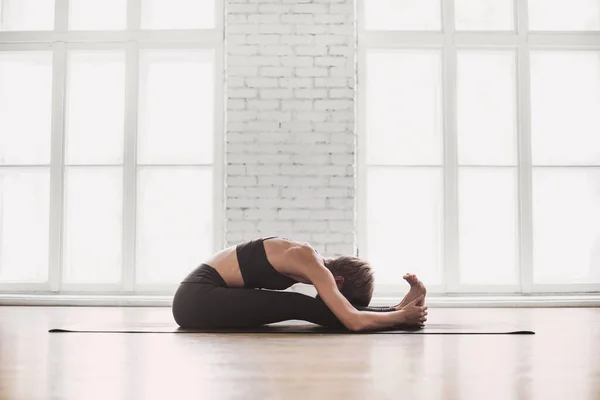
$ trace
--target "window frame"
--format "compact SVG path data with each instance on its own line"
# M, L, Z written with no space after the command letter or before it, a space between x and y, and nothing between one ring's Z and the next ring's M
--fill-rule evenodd
M220 106L224 101L224 4L223 0L215 0L214 29L169 29L141 30L141 0L127 0L126 28L122 30L110 30L72 31L68 30L69 0L55 0L54 30L42 31L0 31L0 51L45 50L52 52L52 93L51 154L49 165L0 165L0 169L9 168L14 170L48 168L50 176L50 216L48 280L40 283L0 282L0 293L34 293L67 294L87 293L107 295L140 294L163 294L172 292L175 285L171 284L148 285L135 283L136 194L137 178L137 169L141 167L162 166L157 164L137 165L137 134L139 67L139 51L149 49L208 49L214 51L214 95L215 113L212 163L185 164L189 166L212 168L213 186L213 247L216 252L224 243L224 107ZM65 119L68 52L72 50L97 50L101 49L119 49L125 51L125 105L124 128L124 161L119 166L123 168L123 225L121 281L115 284L91 283L62 283L64 235L64 222L65 142ZM163 165L178 168L179 164Z
M600 292L600 284L534 284L533 278L532 170L540 166L532 167L531 150L530 57L531 51L542 50L583 51L600 51L600 31L571 32L559 31L529 31L528 0L514 0L513 6L515 22L513 31L455 31L454 0L440 0L442 22L440 31L382 31L366 29L364 8L367 0L357 0L357 131L357 250L359 255L368 258L367 239L367 175L369 167L366 157L367 136L366 117L366 56L370 49L427 49L440 51L442 55L443 135L443 158L441 166L443 173L443 236L442 285L428 286L429 293L444 294L532 294ZM460 285L459 280L458 205L458 192L457 103L457 50L511 50L515 53L517 140L517 166L497 166L493 168L517 168L518 220L517 225L518 239L517 252L518 282L514 285ZM376 295L381 296L392 295L402 289L398 285L376 284ZM397 168L411 168L411 166L400 166ZM591 164L583 167L596 167Z

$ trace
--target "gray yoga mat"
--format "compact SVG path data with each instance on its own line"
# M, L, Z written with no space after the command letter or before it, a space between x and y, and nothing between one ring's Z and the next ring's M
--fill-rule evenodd
M118 323L92 323L65 325L59 328L52 329L48 332L63 333L69 332L90 333L224 333L278 334L282 333L293 334L349 334L353 333L346 330L326 328L312 324L279 323L250 329L181 329L173 323L166 322L150 323L122 322ZM401 326L379 331L360 332L359 334L481 334L489 335L496 334L534 334L533 331L520 329L511 325L503 323L475 324L436 324L432 323L421 329Z

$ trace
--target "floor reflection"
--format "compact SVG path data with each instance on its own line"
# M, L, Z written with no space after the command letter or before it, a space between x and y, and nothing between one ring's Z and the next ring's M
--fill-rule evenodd
M504 321L536 330L536 335L402 335L160 334L49 334L46 329L61 322L134 320L138 322L162 322L170 318L170 309L138 308L56 308L0 307L0 399L109 399L114 400L187 398L226 399L400 399L548 399L559 398L600 400L600 309L431 309L430 318L438 323L471 323L485 321Z

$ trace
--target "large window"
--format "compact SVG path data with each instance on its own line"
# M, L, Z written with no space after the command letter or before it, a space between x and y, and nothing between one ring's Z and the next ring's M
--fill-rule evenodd
M363 0L359 2L359 253L372 261L377 273L380 294L395 289L406 270L420 274L434 292L459 293L600 291L600 1L493 0Z
M221 245L221 157L222 35L222 13L214 0L0 0L0 291L43 291L162 292L181 280L182 275Z

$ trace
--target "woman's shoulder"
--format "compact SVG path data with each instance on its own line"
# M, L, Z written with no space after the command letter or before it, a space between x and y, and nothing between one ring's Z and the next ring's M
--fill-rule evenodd
M315 251L309 243L305 242L296 241L285 238L273 237L264 240L264 244L266 252L278 253L282 256L287 257L293 257L297 255L297 253L311 253Z
M290 240L285 238L276 237L266 238L262 241L266 252L269 258L274 257L280 258L287 254L290 249L294 249L300 247L301 243Z
M312 247L311 245L305 242L296 241L284 239L274 239L265 241L265 250L269 260L275 269L282 273L294 275L296 277L305 276L305 269L308 268L316 262L319 262L320 257Z

